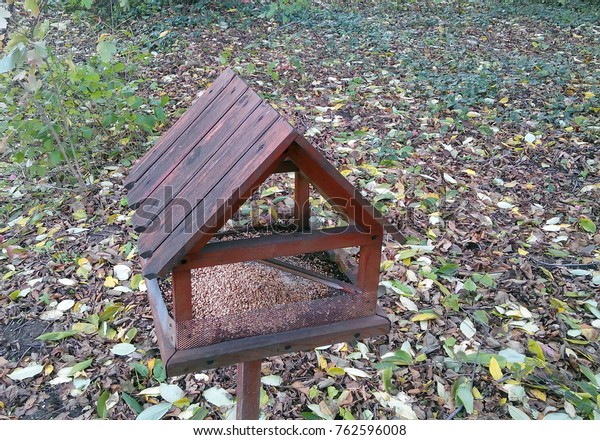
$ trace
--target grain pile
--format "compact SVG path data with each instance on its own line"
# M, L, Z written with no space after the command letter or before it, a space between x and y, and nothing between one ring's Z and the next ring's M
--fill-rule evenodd
M213 318L271 307L280 304L313 300L339 294L339 292L320 283L273 268L257 262L244 262L233 264L197 269L192 271L192 277L194 317L202 319L207 318Z
M263 335L316 326L372 315L376 302L376 295L361 293L349 294L316 281L255 261L248 261L239 263L208 267L192 270L192 294L193 320L176 323L176 344L178 349L198 347L258 335ZM347 278L333 260L324 252L277 258L281 261L338 280L348 282ZM218 235L213 241L253 238L264 235L263 231L252 230ZM172 313L171 284L168 279L159 282L167 306Z

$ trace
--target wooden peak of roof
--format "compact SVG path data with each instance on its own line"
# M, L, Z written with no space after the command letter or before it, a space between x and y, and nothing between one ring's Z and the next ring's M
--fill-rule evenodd
M141 256L146 259L143 269L144 275L149 278L167 275L192 249L198 251L224 224L261 183L287 158L294 162L320 192L328 197L333 206L339 207L358 223L374 227L384 227L390 232L399 234L393 226L386 223L377 211L312 145L228 68L215 81L192 106L160 139L157 143L132 169L125 183L130 206L137 209L131 221L136 231L140 232L138 247ZM401 233L397 239L404 241Z

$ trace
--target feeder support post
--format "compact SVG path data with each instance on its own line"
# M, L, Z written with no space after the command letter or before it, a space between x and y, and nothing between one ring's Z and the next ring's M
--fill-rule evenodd
M237 364L237 397L236 420L258 420L260 411L261 368L262 361L260 359Z

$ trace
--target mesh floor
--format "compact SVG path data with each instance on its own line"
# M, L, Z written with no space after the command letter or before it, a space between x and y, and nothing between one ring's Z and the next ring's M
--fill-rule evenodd
M194 319L176 324L176 349L189 349L252 336L263 335L334 323L341 321L369 316L375 313L377 297L376 292L366 293L350 293L336 289L315 281L255 262L238 263L192 270L193 304ZM308 265L310 269L317 269L319 264Z

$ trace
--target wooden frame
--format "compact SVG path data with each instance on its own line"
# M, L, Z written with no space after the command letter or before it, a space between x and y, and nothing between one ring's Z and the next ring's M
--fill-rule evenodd
M391 324L376 306L381 246L385 230L403 244L405 238L314 147L240 79L231 69L226 69L203 95L132 169L125 183L129 203L136 211L131 220L134 230L140 233L138 248L143 265L159 348L168 375L184 374L199 370L238 363L238 396L238 418L258 418L258 394L260 379L260 360L268 356L309 349L322 345L386 334ZM288 328L285 320L281 331L267 335L248 332L249 337L224 341L218 332L217 339L193 339L194 319L192 303L192 269L338 249L359 246L359 256L355 284L327 280L277 261L268 261L271 265L330 285L351 295L336 300L345 317L329 322L330 309L320 318L308 322L307 317L321 316L318 308L306 309L303 315L293 312L301 328ZM214 236L261 184L273 173L294 173L294 213L297 229L294 233L228 241L210 241ZM347 227L310 231L310 204L311 188L316 190L349 222ZM173 302L173 317L170 317L156 278L172 274ZM184 329L183 337L191 347L177 343L178 329ZM239 323L233 330L234 337L240 333ZM358 315L358 305L369 304Z
M349 341L383 335L389 333L390 323L382 311L377 311L370 317L344 321L322 326L290 331L267 335L261 335L192 349L176 350L173 342L169 336L172 331L164 302L158 284L156 280L148 280L147 287L155 324L155 329L164 366L169 376L187 374L192 372L240 363L288 353L307 350L317 347L336 343L342 341Z

